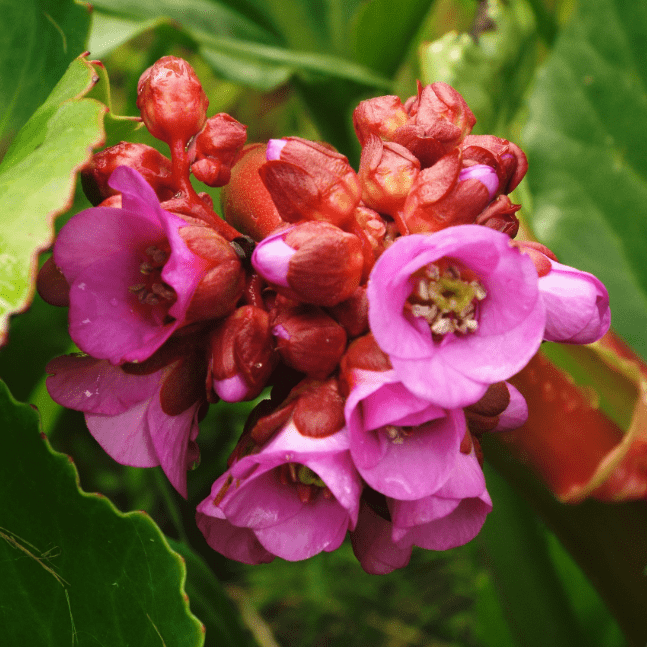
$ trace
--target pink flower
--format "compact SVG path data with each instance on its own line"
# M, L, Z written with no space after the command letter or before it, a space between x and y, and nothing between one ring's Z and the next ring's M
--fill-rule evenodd
M70 286L70 335L82 350L96 358L107 359L113 364L145 360L182 324L193 294L209 266L208 262L189 251L178 230L187 224L181 218L162 209L154 192L138 172L126 167L119 167L113 172L109 185L122 193L122 208L94 207L81 212L72 218L59 233L54 249L54 259Z
M362 502L357 526L351 536L354 552L365 571L374 574L384 574L407 565L414 545L431 550L445 550L467 543L477 535L492 507L481 469L474 453L459 454L454 462L454 468L445 483L429 496L414 501L402 501L369 495L370 503Z
M540 296L536 271L531 259L511 246L509 236L486 227L475 225L460 225L429 234L402 236L381 255L373 269L368 283L369 319L371 330L380 348L387 353L399 380L415 395L446 409L462 407L478 401L490 384L507 379L522 369L538 349L543 337L546 318L544 304Z
M258 452L243 457L232 465L228 471L215 482L209 497L198 506L197 523L211 547L228 557L250 563L268 561L275 555L290 561L305 559L325 550L329 552L339 547L348 531L356 526L362 482L352 464L348 447L348 434L346 428L323 438L301 436L293 422L289 422Z
M170 415L164 411L160 395L166 381L174 368L174 363L148 375L130 375L106 361L84 356L61 356L50 361L45 370L51 374L47 379L47 388L52 398L61 405L84 412L87 426L93 436L106 452L119 463L136 467L152 467L160 465L173 485L183 497L187 496L186 471L198 461L199 453L195 440L198 434L197 414L201 401L196 402L177 415Z
M355 369L351 373L352 388L345 405L345 414L350 436L350 452L356 467L369 486L386 496L406 500L421 499L437 491L452 472L461 441L466 432L465 417L461 409L447 411L411 393L402 383L394 370L378 371Z

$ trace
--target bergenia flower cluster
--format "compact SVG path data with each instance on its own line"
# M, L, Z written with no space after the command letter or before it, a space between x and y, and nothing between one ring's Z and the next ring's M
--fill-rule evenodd
M194 72L184 60L168 56L148 68L138 84L138 106L147 129L170 147L170 159L148 146L124 142L96 154L83 173L83 188L95 206L76 215L63 227L39 278L39 292L50 303L69 307L70 335L83 354L57 358L48 365L48 389L56 402L84 412L90 432L116 461L138 467L161 466L176 490L187 496L186 471L198 465L198 423L210 404L255 399L269 386L268 395L253 410L226 469L197 509L197 523L211 547L228 557L248 563L302 559L339 547L347 535L364 570L383 574L407 564L414 546L442 551L473 539L492 507L482 471L479 438L483 433L520 427L528 416L523 396L506 381L526 366L544 340L581 344L597 341L610 326L608 292L594 276L560 264L550 250L536 243L514 241L519 225L509 194L527 172L526 157L516 144L493 136L470 134L476 120L460 94L442 82L422 87L405 102L392 95L361 102L354 113L354 126L363 151L358 172L331 145L289 137L246 146L245 126L226 114L206 118L208 101ZM196 193L189 174L211 186L221 186L224 221L215 213L208 193Z

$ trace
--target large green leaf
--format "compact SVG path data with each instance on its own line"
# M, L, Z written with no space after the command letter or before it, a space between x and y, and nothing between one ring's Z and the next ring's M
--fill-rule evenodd
M74 191L76 171L89 159L92 147L100 144L104 137L103 118L106 107L97 101L83 98L99 78L92 66L82 58L76 58L47 99L20 131L0 165L0 224L2 231L0 242L0 344L3 340L9 315L23 310L29 305L33 292L36 269L37 253L51 245L53 238L53 218L70 208Z
M203 626L190 612L183 590L185 572L181 559L171 551L162 533L144 512L121 514L106 497L80 492L75 467L67 456L53 452L46 440L38 434L38 415L30 406L16 403L4 384L0 382L0 418L3 422L0 443L0 499L2 507L0 534L0 562L2 566L2 585L0 589L0 622L3 644L42 647L107 645L141 647L187 647L203 645Z
M647 358L647 266L644 261L647 245L647 58L647 3L618 0L588 0L578 4L578 9L560 35L545 67L540 73L529 103L530 115L522 135L530 163L528 177L533 200L532 225L539 239L554 250L562 262L593 272L604 281L610 292L614 327L643 357Z
M0 0L1 17L0 30L0 158L4 147L1 143L3 139L7 142L46 98L71 61L84 51L90 20L89 8L71 0L27 0L19 2L12 0Z

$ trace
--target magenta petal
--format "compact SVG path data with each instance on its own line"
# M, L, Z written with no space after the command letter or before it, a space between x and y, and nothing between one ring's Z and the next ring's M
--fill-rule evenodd
M252 255L252 264L254 268L263 278L272 283L279 286L288 287L287 275L290 261L296 252L295 250L284 242L284 238L293 227L290 227L267 237L256 246Z
M506 382L506 386L510 395L510 402L507 408L500 414L498 423L496 427L493 431L507 431L516 429L522 426L527 421L528 415L528 407L524 397L514 386Z
M475 179L479 181L487 188L490 200L493 200L499 188L499 181L495 170L491 166L480 164L476 164L462 169L459 174L458 181L464 181L470 179Z
M391 363L405 386L415 395L428 401L447 408L455 408L467 406L479 400L488 388L488 384L467 376L450 364L441 357L410 359L403 360L395 357L391 357Z
M291 561L295 561L308 558L324 550L330 551L336 549L342 543L348 524L348 512L335 501L319 496L316 501L303 506L297 514L279 524L255 530L257 538L267 550L284 559Z
M277 471L271 469L259 475L255 473L252 477L240 483L235 490L230 488L231 495L225 497L220 505L228 520L236 526L249 527L256 531L262 528L270 527L283 522L297 514L304 505L298 498L294 489L291 485L285 485L281 483Z
M412 528L406 534L397 544L403 548L412 544L430 550L445 550L462 545L472 540L480 531L487 515L493 509L487 492L479 498L464 499L449 515Z
M122 413L141 401L149 399L158 387L160 373L138 376L126 374L119 367L115 367L106 361L86 356L69 355L55 358L48 363L45 371L52 374L47 378L46 383L49 394L56 402L68 408L98 414L114 415Z
M135 284L138 279L139 268L138 259L126 250L98 262L81 272L70 288L70 335L81 349L94 357L110 360L113 364L144 360L160 347L179 325L177 321L167 325L157 325L147 317L141 314L136 296L128 292L128 286Z
M126 411L116 415L107 415L86 413L85 418L89 431L101 446L113 459L122 464L137 467L153 467L160 464L158 457L149 432L147 418L147 411L150 401L146 400L135 405Z
M170 416L162 411L160 398L158 393L152 400L147 412L147 417L149 432L151 438L161 466L172 485L183 497L187 497L186 473L193 461L187 454L190 442L195 441L199 431L197 419L197 411L199 407L199 402L177 416Z
M398 568L406 566L409 562L412 550L411 545L401 548L395 545L391 538L392 524L378 515L368 506L368 505L362 504L357 527L351 534L353 550L363 569L369 574L387 574Z
M364 432L376 434L381 445L382 456L374 466L366 467L356 458L353 444L351 448L351 454L360 474L371 487L389 497L408 500L422 498L436 491L446 480L454 465L461 440L465 432L465 422L462 410L452 410L443 418L413 428L395 442L389 437L386 429L382 428L374 432Z
M231 377L221 380L213 379L213 387L215 392L223 401L230 402L238 402L243 400L249 394L249 388L241 374L238 373Z
M197 512L196 517L197 526L203 534L209 546L226 557L247 564L270 563L275 557L262 546L251 529L234 526L229 521Z
M115 208L97 207L79 212L66 223L57 236L54 248L54 257L56 265L60 268L69 284L73 283L81 272L104 258L109 258L126 250L134 253L153 241L157 242L164 237L164 231L157 217L152 218L149 212L134 213Z
M181 322L184 318L196 288L203 278L209 268L209 261L193 254L189 249L179 233L179 229L186 226L186 222L181 218L173 214L160 209L160 220L163 226L172 251L161 273L161 278L176 291L177 301L168 309L168 314Z
M545 340L566 343L585 344L597 341L610 327L610 314L608 293L605 287L594 275L551 261L552 271L539 279L539 286L547 311L546 329L544 336Z

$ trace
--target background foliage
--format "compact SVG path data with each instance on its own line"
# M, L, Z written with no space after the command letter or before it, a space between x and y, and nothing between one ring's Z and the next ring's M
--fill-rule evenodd
M191 60L211 101L209 115L226 110L249 127L249 141L292 134L329 140L356 163L359 151L349 117L358 100L379 94L413 95L416 78L447 81L461 91L479 119L476 130L514 139L529 153L530 169L516 196L535 235L558 254L561 261L596 273L609 287L615 327L647 360L647 267L645 263L647 188L647 5L619 0L514 0L483 3L467 0L100 0L89 6L69 0L0 1L4 19L0 25L0 308L9 341L0 353L0 374L8 386L0 392L2 483L0 487L0 625L8 645L255 645L324 646L344 645L506 647L646 644L645 628L620 617L624 636L602 600L611 590L623 590L629 612L645 610L645 597L592 552L587 564L571 559L572 509L559 504L525 473L511 469L499 447L486 447L488 485L496 506L477 541L440 555L417 550L408 568L381 578L363 574L348 546L301 563L276 562L252 568L229 562L209 549L193 524L194 509L222 467L252 404L214 406L201 426L202 467L190 475L187 503L170 490L160 471L120 467L108 458L86 431L82 415L54 405L44 390L44 366L51 357L70 350L65 312L45 305L32 291L38 252L44 260L56 226L88 204L74 185L75 173L97 146L129 139L160 147L144 130L114 115L135 115L136 81L143 70L168 52ZM575 516L607 550L632 550L646 539L643 505L593 506L579 507ZM36 413L15 400L37 404L48 441L39 437ZM48 445L74 458L83 490L105 496L88 495L79 489L71 463ZM85 49L104 63L106 72L78 58ZM623 530L608 539L591 518ZM602 598L579 567L593 577Z

